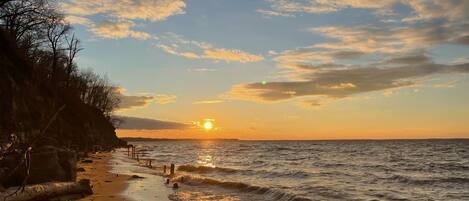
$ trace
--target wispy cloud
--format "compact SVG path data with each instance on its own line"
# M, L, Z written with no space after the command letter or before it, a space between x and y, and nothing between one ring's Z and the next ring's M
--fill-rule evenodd
M340 50L347 49L360 51L370 53L394 53L402 51L408 51L414 49L423 48L442 43L459 43L464 44L464 39L468 34L465 26L453 24L426 24L417 27L413 26L388 25L372 26L346 27L333 26L313 28L311 30L312 32L319 33L338 40L338 42L329 42L316 44L312 47Z
M294 17L294 15L286 13L280 12L275 11L271 10L258 9L255 11L267 17L277 16L288 17Z
M187 39L180 35L173 33L167 33L164 35L160 36L158 40L160 43L155 46L161 49L165 52L170 54L184 57L188 59L208 59L217 61L236 62L245 63L262 61L264 58L263 56L259 55L252 54L241 50L235 49L218 48L208 42L204 42L192 40Z
M215 60L230 61L234 61L242 63L255 62L260 61L264 59L262 56L251 54L240 50L234 49L215 48L217 49L206 49L204 52L204 56L202 57Z
M317 109L323 106L319 100L313 99L309 99L307 100L303 100L299 101L299 105L304 108L309 109Z
M402 19L408 22L424 20L431 20L441 18L445 18L451 21L456 21L468 18L469 1L452 1L430 0L382 0L378 1L374 0L337 0L333 1L315 0L265 0L271 4L269 9L258 9L264 12L260 12L266 15L283 16L290 16L299 13L305 13L316 14L336 12L345 9L350 8L373 9L376 16L385 16L396 15L393 11L395 5L400 4L406 5L413 10L414 15Z
M176 95L160 94L158 94L154 96L154 102L158 104L167 104L172 103L176 101L177 97Z
M216 99L214 100L202 100L193 102L193 104L215 104L222 103L225 101L223 100Z
M104 21L100 23L92 26L90 30L95 34L100 37L105 38L115 39L131 37L132 38L141 39L143 40L148 39L152 36L150 34L142 31L136 31L132 30L132 28L135 24L133 22L129 21Z
M68 13L72 15L87 16L102 14L111 18L122 19L138 19L154 21L159 21L164 20L170 16L185 13L184 8L187 6L183 0L74 0L72 1L66 1L61 4L62 8Z
M278 55L275 59L277 61L282 65L288 66L288 64L297 63L330 63L336 60L349 59L355 59L365 54L363 52L352 50L320 50L312 48L302 48L295 50L288 50L283 52Z
M441 83L438 83L433 85L434 88L451 88L455 87L458 82L458 80L453 80L445 82Z
M270 10L265 10L265 13L270 13L266 11L269 11L275 13L280 13L276 16L288 15L292 15L296 13L313 13L313 14L334 12L348 8L354 8L377 9L388 9L395 3L399 0L383 0L379 1L371 0L338 0L334 1L314 0L265 0L270 3Z
M73 24L79 24L87 26L90 26L94 24L90 19L84 17L69 15L70 16L66 16L65 19L68 23Z
M209 72L213 72L217 71L217 69L211 68L189 68L188 71L191 72L197 72L202 73Z

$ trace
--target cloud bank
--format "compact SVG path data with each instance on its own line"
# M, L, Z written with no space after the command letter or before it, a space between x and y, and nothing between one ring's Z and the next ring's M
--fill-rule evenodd
M189 126L191 125L182 123L166 121L157 120L153 119L143 118L124 116L117 116L117 120L118 119L122 121L118 128L118 129L137 130L156 130L177 129L186 129L191 127Z
M296 99L300 105L310 107L322 106L317 99L326 99L330 101L363 93L377 91L384 91L389 93L401 88L415 86L427 78L441 74L460 74L469 72L469 63L465 61L454 63L436 63L432 57L436 55L428 52L432 48L441 44L464 46L469 45L469 1L408 0L385 0L381 1L365 0L342 0L334 1L312 0L266 0L270 5L269 9L261 9L256 12L269 16L294 16L298 14L320 14L336 12L346 9L368 9L382 22L377 24L326 26L312 27L308 29L311 34L325 36L325 41L272 54L274 62L282 69L275 78L280 81L248 83L243 83L233 86L228 94L231 98L264 102L282 101ZM394 10L398 4L409 8L411 12L403 14ZM456 83L452 82L434 87L452 87ZM393 23L387 23L382 20L388 20Z
M176 101L177 97L174 95L163 94L149 95L127 95L124 88L116 88L115 93L116 97L120 99L120 102L117 109L122 110L131 109L145 107L151 103L162 104L168 104Z
M68 0L60 4L63 10L69 15L67 18L70 23L81 24L89 27L90 30L99 37L111 39L127 38L146 39L150 38L150 34L142 31L138 31L134 30L135 20L142 20L153 21L153 22L165 20L171 16L185 13L184 9L186 6L184 0L72 0ZM99 22L91 20L93 16L99 16L105 19Z
M342 98L361 93L375 91L386 90L416 85L418 80L425 77L437 74L454 73L469 73L469 63L448 65L434 63L422 58L422 55L417 55L413 58L406 57L389 59L385 62L400 65L390 67L386 64L376 64L380 66L368 66L364 67L358 66L342 66L339 68L328 68L323 66L305 65L297 65L297 67L303 69L301 77L303 81L282 81L276 82L240 84L233 87L230 93L233 98L261 101L278 101L308 96L323 96L331 98Z

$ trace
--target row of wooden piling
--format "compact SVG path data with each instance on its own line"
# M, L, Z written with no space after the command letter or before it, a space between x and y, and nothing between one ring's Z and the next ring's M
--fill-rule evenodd
M138 161L139 162L141 161L139 160L144 160L146 164L144 164L148 167L152 168L152 161L155 159L145 158L142 159L139 157L144 155L142 153L137 151L136 147L132 145L129 145L127 148L127 156ZM170 164L170 175L174 175L175 173L175 164ZM167 166L165 165L163 165L163 173L166 174L167 170Z

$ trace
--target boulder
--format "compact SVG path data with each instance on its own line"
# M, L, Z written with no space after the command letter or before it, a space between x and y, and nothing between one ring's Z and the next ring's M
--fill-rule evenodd
M31 161L30 176L28 180L28 184L36 184L45 182L56 181L70 181L67 177L67 173L61 164L61 161L59 157L59 151L56 147L50 146L45 146L40 148L31 154Z

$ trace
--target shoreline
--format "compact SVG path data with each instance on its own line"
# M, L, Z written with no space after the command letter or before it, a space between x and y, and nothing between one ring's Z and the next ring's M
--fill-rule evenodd
M147 167L142 166L137 162L127 157L126 150L120 149L116 149L111 152L100 152L95 154L91 154L86 158L77 163L77 168L82 168L85 170L77 173L77 180L84 179L89 179L94 194L78 199L80 201L93 201L97 200L106 201L126 201L133 200L137 201L144 200L150 200L169 201L169 195L173 193L173 190L164 184L165 178L155 174L155 170ZM91 164L84 162L86 160L92 160Z
M83 160L78 162L77 168L83 168L85 171L77 171L77 180L84 179L89 179L92 186L93 194L77 200L84 201L98 200L109 201L114 201L112 200L123 201L130 199L126 197L122 194L129 187L129 180L132 176L121 174L115 174L111 172L112 168L111 160L112 158L112 152L99 152L101 153L91 154L85 160L92 160L92 163L84 163Z

